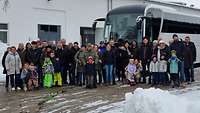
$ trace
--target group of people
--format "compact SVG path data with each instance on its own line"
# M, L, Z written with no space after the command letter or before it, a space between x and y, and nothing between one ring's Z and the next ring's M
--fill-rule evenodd
M60 87L66 84L70 85L85 86L88 88L96 88L98 84L101 85L115 85L116 81L120 81L124 84L130 84L131 86L140 83L147 83L153 85L169 85L171 82L173 87L179 87L181 83L185 82L189 83L194 81L194 77L193 64L196 60L196 49L194 43L190 41L190 37L186 36L184 41L180 40L176 34L174 34L169 45L161 39L155 40L150 44L148 37L144 37L142 44L139 44L135 41L130 42L119 39L117 42L111 40L107 43L101 42L99 45L95 44L80 45L76 42L66 45L66 40L62 39L55 44L44 41L33 41L30 43L26 43L25 48L23 43L19 44L17 49L13 46L8 48L3 57L2 62L4 69L4 74L6 74L6 89L9 90L9 80L10 82L12 91L24 89L25 91L30 90L37 89L41 87L52 88L50 87L56 86Z

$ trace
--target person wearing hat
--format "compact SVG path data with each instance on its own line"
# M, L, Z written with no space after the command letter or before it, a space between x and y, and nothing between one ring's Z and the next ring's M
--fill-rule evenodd
M168 59L169 65L170 78L172 81L172 87L174 88L175 87L179 87L180 86L179 75L179 65L180 61L176 55L176 51L174 50L171 51L171 56L169 60Z
M94 52L91 44L89 43L87 46L87 51L85 52L84 61L83 59L83 64L85 67L86 83L86 88L92 89L90 88L96 88L97 86L96 87L96 82L94 82L96 74L95 73L95 66L98 62L98 58L96 53Z
M172 38L173 38L174 41L173 42L170 46L170 51L175 50L176 52L177 57L180 61L180 82L184 82L185 80L184 65L184 58L183 51L185 50L184 46L183 41L179 41L179 38L177 34L174 34Z

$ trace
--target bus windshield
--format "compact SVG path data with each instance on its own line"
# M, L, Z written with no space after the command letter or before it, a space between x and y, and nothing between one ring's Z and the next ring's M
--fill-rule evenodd
M118 39L123 39L132 41L133 40L137 40L138 34L137 26L136 25L136 21L137 17L141 15L142 14L137 14L133 13L135 14L120 14L108 15L107 20L106 18L105 26L104 35L105 39L110 40L108 39L113 38L117 40Z

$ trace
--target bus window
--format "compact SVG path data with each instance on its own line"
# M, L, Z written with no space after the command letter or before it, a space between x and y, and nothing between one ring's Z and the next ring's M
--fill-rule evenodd
M157 39L159 35L160 27L161 23L161 19L159 18L149 18L147 19L146 20L146 28L145 32L146 30L145 36L149 37L150 41L157 40Z
M104 35L105 37L103 38L107 39L109 36L109 38L122 39L131 41L133 40L137 40L138 28L137 30L136 20L139 15L140 17L140 14L130 13L132 14L120 14L108 15L108 16L105 23L106 25L105 24Z

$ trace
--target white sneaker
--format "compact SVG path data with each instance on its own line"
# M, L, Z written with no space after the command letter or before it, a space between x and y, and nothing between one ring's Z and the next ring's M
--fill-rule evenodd
M11 88L11 91L15 91L15 88Z
M24 91L26 92L27 91L27 87L24 87Z
M19 87L17 87L17 90L21 90L21 88Z

